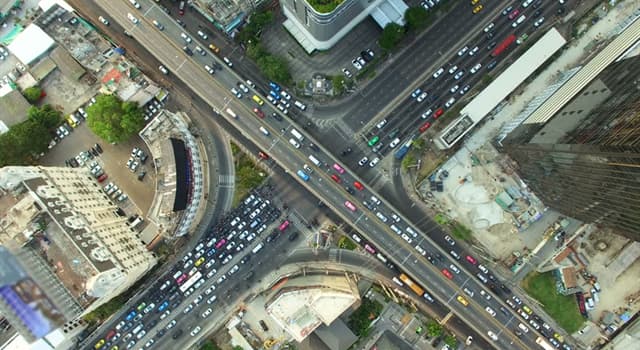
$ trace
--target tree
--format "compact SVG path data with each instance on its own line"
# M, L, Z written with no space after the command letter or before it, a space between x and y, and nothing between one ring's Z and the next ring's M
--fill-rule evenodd
M392 22L385 27L381 36L379 40L379 43L382 48L386 50L390 50L394 48L403 38L405 34L405 28L397 24Z
M457 339L454 335L448 334L450 335L445 336L444 340L445 344L450 345L448 346L454 349L457 348Z
M33 104L35 103L41 98L42 94L42 89L37 86L33 86L35 87L30 87L25 89L23 92L24 97L31 103Z
M52 129L56 127L61 123L62 119L62 112L55 110L51 105L47 104L41 107L31 106L27 112L28 119L33 120L42 125L48 129Z
M336 75L331 77L333 88L334 94L335 96L339 96L343 94L346 86L345 85L345 80L346 78L340 75Z
M265 55L257 60L258 65L265 76L270 79L283 84L287 84L291 80L291 76L289 71L288 66L286 61L280 57L275 56L271 55Z
M440 337L444 332L443 326L434 320L429 320L426 325L427 330L426 335L429 337Z
M268 52L266 52L262 46L258 43L253 43L248 45L246 52L247 56L256 61L261 58L265 56L268 56Z
M87 108L87 124L92 131L98 136L108 142L113 143L121 142L126 140L141 130L144 125L143 112L137 103L128 102L124 102L114 95L101 95L96 98L96 102Z
M241 42L250 43L256 43L259 41L259 37L262 30L265 26L273 21L273 13L270 11L266 11L252 14L247 22L247 24L243 27L238 37Z
M413 29L419 29L425 27L428 23L429 15L426 9L420 6L415 7L411 7L407 9L404 15L405 20L408 28Z

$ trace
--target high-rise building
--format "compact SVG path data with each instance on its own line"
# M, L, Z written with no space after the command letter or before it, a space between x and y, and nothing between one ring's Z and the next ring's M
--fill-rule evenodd
M32 341L96 308L129 288L156 264L156 256L148 251L135 230L128 226L127 217L105 193L86 168L50 167L5 167L0 170L0 257L3 263L0 267L0 312L26 339Z
M548 118L528 120L512 131L502 142L505 150L518 164L518 170L523 179L546 205L567 215L583 221L602 224L631 239L640 240L640 60L638 56L614 61L557 112Z

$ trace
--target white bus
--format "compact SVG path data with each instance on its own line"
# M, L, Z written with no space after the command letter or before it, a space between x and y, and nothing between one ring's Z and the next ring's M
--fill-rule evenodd
M536 343L546 350L555 350L555 347L554 347L545 339L541 337L539 337L536 339Z
M184 293L186 291L194 285L202 276L201 272L198 271L192 276L183 284L179 287L180 291Z
M303 142L304 140L304 136L294 128L292 128L290 132L298 141Z
M309 155L308 159L315 165L319 167L321 164L319 160L314 156L313 155Z
M236 119L238 118L236 114L231 108L227 108L226 111L226 113L230 115L232 117Z

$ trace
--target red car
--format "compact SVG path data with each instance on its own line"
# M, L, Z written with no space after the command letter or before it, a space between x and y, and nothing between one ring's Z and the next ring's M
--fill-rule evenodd
M420 132L424 132L428 129L430 128L431 124L430 122L425 122L419 129Z
M441 116L444 112L443 108L440 108L436 110L433 114L433 118L436 119Z
M468 254L465 258L470 264L475 265L478 263L476 259L469 255Z
M441 270L442 274L446 277L451 280L452 278L453 280L453 276L450 271L445 268Z
M331 176L332 180L336 182L337 183L341 183L341 179L335 174L332 174Z
M353 184L355 188L361 191L364 190L364 186L359 182L355 180Z
M253 108L254 113L260 118L263 119L265 118L265 116L264 112L257 108Z
M115 330L112 330L108 332L105 338L108 341L112 339L110 338L113 338L116 334Z
M100 178L99 176L97 180L99 181L97 182L102 182L108 178L108 175L106 174L101 175Z
M509 19L512 20L518 16L520 12L519 9L516 9L512 11L508 16Z
M265 153L261 151L258 152L259 157L265 160L269 159L270 157Z

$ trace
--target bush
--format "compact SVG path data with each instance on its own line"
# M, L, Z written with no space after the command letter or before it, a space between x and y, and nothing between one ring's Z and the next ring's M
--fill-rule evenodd
M423 28L427 26L429 22L429 15L426 9L420 6L415 7L411 7L407 9L404 15L405 20L408 28L414 30Z
M25 98L32 104L33 104L40 100L43 91L40 87L34 86L35 87L31 87L27 88L22 92Z
M322 13L329 13L336 9L343 1L344 0L308 0L308 2L317 12Z
M380 47L388 51L392 49L404 38L405 32L405 28L395 23L390 23L385 27L381 36L379 42Z
M233 206L235 207L240 201L243 198L253 189L259 186L265 179L263 172L253 161L248 155L241 151L238 146L232 143L231 146L234 159L236 178L236 187L234 193Z
M357 249L357 245L351 240L348 237L344 236L340 238L340 239L338 242L338 247L342 249L353 250Z
M443 326L436 321L434 320L429 320L426 325L427 332L426 333L427 336L433 338L442 336L444 334L444 330Z
M383 305L376 301L364 298L360 307L354 312L349 316L348 324L351 330L359 337L365 337L368 333L371 321L378 317L381 311L382 311Z
M271 80L287 85L291 81L291 77L286 60L280 57L268 54L263 56L257 60L257 64L264 75Z

